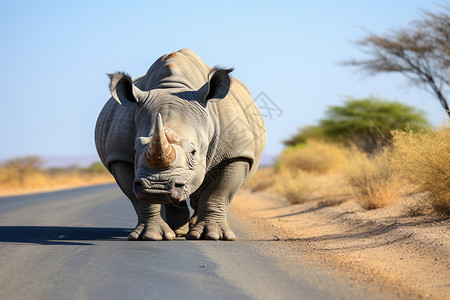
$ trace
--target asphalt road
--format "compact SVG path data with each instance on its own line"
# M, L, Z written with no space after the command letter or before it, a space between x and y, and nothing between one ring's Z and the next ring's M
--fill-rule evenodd
M302 258L301 251L289 249L289 241L262 240L256 233L249 231L244 222L235 216L230 215L230 224L239 239L234 242L212 241L189 241L180 238L173 241L152 242L146 241L127 241L126 237L130 229L135 226L136 219L132 206L114 184L49 193L0 198L0 299L381 299L385 297L369 288L352 284L329 271ZM294 260L284 257L285 253L298 258Z

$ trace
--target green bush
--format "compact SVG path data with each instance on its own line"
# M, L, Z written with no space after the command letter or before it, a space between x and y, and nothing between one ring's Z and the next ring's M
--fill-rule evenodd
M293 136L287 140L283 141L283 143L287 146L294 146L300 144L304 144L309 140L323 141L325 138L322 127L318 126L305 126L307 127L300 128L298 133Z
M372 97L364 99L349 99L341 106L330 106L326 112L326 118L320 121L320 126L323 130L324 135L331 140L337 141L356 146L360 149L370 153L374 152L387 144L391 144L392 136L391 131L396 129L405 130L408 128L413 131L417 131L423 128L428 128L429 124L423 115L423 112L405 104L381 100L377 98Z

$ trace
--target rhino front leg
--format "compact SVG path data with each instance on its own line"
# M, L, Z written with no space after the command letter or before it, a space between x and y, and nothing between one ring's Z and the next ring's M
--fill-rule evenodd
M124 194L128 197L132 204L137 214L138 212L138 200L135 195L133 191L133 183L135 175L133 165L129 163L119 161L111 164L111 172L120 188Z
M175 238L175 234L169 226L163 219L161 216L161 204L152 204L148 202L138 201L138 223L134 230L128 235L128 240L151 240L155 241L164 239L165 240L172 240Z
M138 223L137 225L128 236L128 240L163 240L161 239L172 240L175 238L175 234L161 217L161 204L151 204L147 202L143 202L138 200L133 192L134 168L132 164L124 162L116 162L111 165L111 171L116 181L123 192L130 200L136 212L138 219Z
M249 172L249 164L247 160L243 159L241 160L237 159L226 163L210 174L206 184L200 193L199 197L197 221L186 236L187 239L230 240L235 240L236 236L228 225L227 218L228 207L237 192L242 185Z

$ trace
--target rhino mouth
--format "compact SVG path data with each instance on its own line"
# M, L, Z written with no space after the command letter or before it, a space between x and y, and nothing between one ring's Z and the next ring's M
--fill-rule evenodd
M173 203L178 203L187 199L188 197L188 190L185 181L180 178L176 178L167 180L151 180L147 178L140 178L134 181L134 192L138 200L154 203L162 204Z

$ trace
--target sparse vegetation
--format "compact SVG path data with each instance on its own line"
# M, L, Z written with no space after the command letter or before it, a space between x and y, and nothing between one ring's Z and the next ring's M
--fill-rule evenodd
M43 163L44 163L42 159L36 156L27 156L25 157L14 158L6 161L0 166L0 183L6 182L12 185L31 186L38 186L42 184L43 178L43 171L42 167Z
M341 196L334 187L328 179L328 189L322 189L318 188L323 182L322 178L328 174L332 174L337 172L347 163L349 152L340 145L316 140L310 140L305 144L299 144L287 148L281 155L276 168L276 172L273 177L274 186L272 190L282 195L294 204L303 203L314 198L322 199L323 203L338 203L342 201ZM329 197L324 201L323 197L325 194ZM329 188L333 186L333 191Z
M105 168L99 163L95 163L87 168L79 168L75 166L65 169L43 169L44 160L36 156L28 156L26 157L20 157L4 161L0 166L0 194L17 193L42 190L63 187L100 183L112 182L113 178Z
M418 192L423 193L424 198L434 207L439 211L450 214L450 126L442 126L437 130L423 131L418 134L410 131L405 132L399 131L394 132L394 144L396 151L396 166L401 170L404 177L408 179L417 186Z
M267 190L282 195L292 203L301 203L317 199L320 206L337 205L350 199L357 201L366 209L374 209L386 206L404 197L410 199L406 211L408 215L415 216L432 213L433 209L450 215L450 128L448 124L436 130L429 129L398 131L392 132L393 140L388 145L373 153L368 153L356 147L345 148L341 145L313 140L306 143L288 147L279 158L276 168L272 170L266 168L255 176L248 185L253 191Z
M370 155L355 149L352 152L352 158L349 163L343 171L343 176L351 187L355 200L359 202L365 209L373 209L383 207L397 199L401 192L402 180L392 162L392 149L386 149L375 154Z
M287 169L289 170L283 170L278 173L275 180L275 190L283 196L293 204L297 204L306 202L310 200L314 190L313 183L310 176L305 172L301 170L294 171Z
M306 144L299 144L295 146L289 147L281 154L278 164L280 169L284 169L294 171L300 170L308 172L323 174L330 173L339 169L346 163L347 157L347 151L342 147L340 145L315 141L310 141Z

